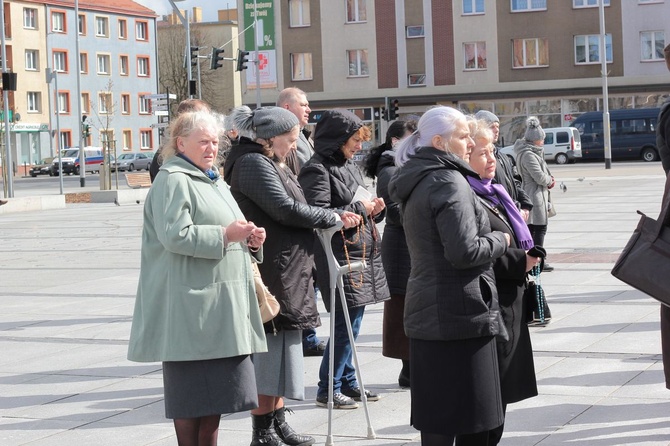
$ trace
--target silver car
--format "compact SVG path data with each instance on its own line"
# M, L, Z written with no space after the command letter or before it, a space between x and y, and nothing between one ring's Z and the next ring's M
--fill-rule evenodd
M147 153L143 153L121 153L115 161L111 163L111 170L114 171L118 168L119 171L148 170L151 163L151 157L149 157Z

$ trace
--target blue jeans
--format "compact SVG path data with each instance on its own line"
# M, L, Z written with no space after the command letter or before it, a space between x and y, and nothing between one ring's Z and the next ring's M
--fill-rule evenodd
M333 380L334 393L340 393L342 388L347 389L358 387L356 376L356 372L353 363L352 347L349 341L345 320L342 311L338 309L335 313L334 365ZM319 379L317 396L322 397L326 397L328 393L328 379L329 353L333 340L329 339L321 364L319 372ZM357 339L365 309L365 306L348 309L349 317L351 322L354 339Z
M317 336L315 328L302 329L302 343L303 349L312 349L316 348L319 343L321 342ZM318 287L314 286L315 292L315 301L319 293Z

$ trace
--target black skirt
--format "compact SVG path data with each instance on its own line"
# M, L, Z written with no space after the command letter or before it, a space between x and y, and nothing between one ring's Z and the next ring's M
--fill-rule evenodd
M166 418L172 419L193 418L239 412L257 408L257 393L254 368L250 355L236 357L193 361L163 362L163 375Z
M410 338L411 398L411 424L421 432L449 435L469 434L494 429L504 422L495 338L491 337L478 338L452 341L429 341Z

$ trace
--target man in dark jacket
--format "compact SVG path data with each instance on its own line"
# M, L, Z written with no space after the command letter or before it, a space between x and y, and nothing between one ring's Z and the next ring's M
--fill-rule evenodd
M659 115L657 129L657 145L664 170L667 176L670 172L670 97L662 105ZM665 376L666 388L670 389L670 307L661 304L661 330L662 352L663 363ZM669 72L670 70L670 44L664 48L664 56Z

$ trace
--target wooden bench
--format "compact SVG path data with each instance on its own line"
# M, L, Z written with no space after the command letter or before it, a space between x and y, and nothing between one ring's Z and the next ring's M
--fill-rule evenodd
M135 173L126 173L125 176L126 182L129 187L134 189L146 187L150 187L152 183L149 172L139 172Z

